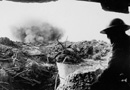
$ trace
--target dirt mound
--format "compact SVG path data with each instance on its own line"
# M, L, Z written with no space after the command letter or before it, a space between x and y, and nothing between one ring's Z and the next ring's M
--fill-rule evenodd
M8 44L8 46L2 43L3 44L0 44L0 80L0 90L52 90L58 85L59 81L60 80L57 80L57 84L55 84L55 80L57 76L57 72L58 72L55 64L51 64L50 61L53 60L49 57L48 57L42 53L40 51L38 47L31 46L31 45L29 46L25 44L21 44L21 48L10 47ZM38 51L39 53L36 52Z
M53 43L46 45L34 45L30 43L14 42L8 39L9 38L3 38L5 39L0 39L0 90L56 90L56 87L60 84L56 62L62 62L66 63L75 64L83 62L83 59L87 59L86 58L90 59L101 60L101 58L106 56L109 51L110 53L110 46L104 42L100 42L94 41L91 42L87 41L75 43L73 42L59 42ZM94 80L96 75L94 70L94 72L81 73L73 74L67 78L67 83L69 84L65 84L61 87L64 89L57 89L60 90L76 90L77 87L78 89L77 90L84 90L88 88L84 86L89 86Z
M101 74L102 70L100 69L95 70L97 71L85 72L76 72L70 75L66 78L64 83L58 86L57 90L90 90L90 87L92 83L96 80L98 75Z

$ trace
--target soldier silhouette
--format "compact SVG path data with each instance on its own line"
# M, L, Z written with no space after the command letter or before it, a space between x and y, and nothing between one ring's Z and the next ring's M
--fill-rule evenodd
M130 37L126 34L125 30L126 32L130 27L129 25L125 24L123 20L118 18L114 18L116 19L113 19L109 25L109 27L101 31L100 33L105 34L106 34L112 45L112 57L108 64L108 68L104 70L102 74L99 76L97 81L91 86L91 90L130 90L130 86L127 84L130 80ZM124 83L123 80L121 83L121 76L122 74L124 78L125 77Z

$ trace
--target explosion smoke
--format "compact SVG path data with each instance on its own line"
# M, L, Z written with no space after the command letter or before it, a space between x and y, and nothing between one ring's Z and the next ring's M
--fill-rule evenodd
M19 27L15 27L15 29L14 33L15 37L22 41L22 42L29 43L41 43L50 41L54 41L58 39L62 39L60 38L64 35L63 34L62 30L58 29L58 28L51 25L47 23L43 23L39 25L32 25L20 27L18 28Z

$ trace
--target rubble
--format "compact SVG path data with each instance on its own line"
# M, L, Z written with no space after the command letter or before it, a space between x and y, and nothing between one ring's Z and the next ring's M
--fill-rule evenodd
M64 83L59 85L57 89L58 90L91 90L91 84L95 82L97 78L98 75L101 74L102 70L100 69L96 69L98 70L87 72L81 72L83 71L79 72L75 72L67 77Z
M95 42L97 43L87 41L75 43L73 42L57 42L46 45L35 45L27 43L17 42L12 42L17 46L11 46L7 41L6 43L3 41L7 39L1 39L3 40L0 44L0 78L1 76L0 85L0 89L7 90L56 90L57 86L60 84L60 80L58 74L57 65L56 67L56 62L60 62L70 64L78 64L82 62L84 62L85 59L93 59L94 61L93 57L95 54L96 53L102 53L100 54L98 60L99 58L100 61L101 57L105 57L110 50L110 46L107 44L103 42ZM74 77L70 78L72 79L70 80L76 83L80 83L79 82L71 80L75 77L78 78L82 77L82 74L75 74ZM90 52L94 52L93 54L89 53L89 55L88 56L88 51L89 47L93 47L93 50L91 51L90 49ZM88 78L90 79L91 78L87 76L88 74L87 72L84 76L84 78ZM90 73L90 76L93 75L93 73ZM85 85L86 84L81 83L81 84ZM72 84L71 88L73 86ZM96 50L95 48L96 46Z

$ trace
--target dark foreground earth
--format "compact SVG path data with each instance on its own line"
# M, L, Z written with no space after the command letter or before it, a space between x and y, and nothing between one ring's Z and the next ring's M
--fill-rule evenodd
M0 90L56 90L57 87L57 90L90 90L90 87L92 83L96 80L96 78L102 71L106 66L107 64L107 59L110 58L111 48L111 46L107 43L103 41L98 41L94 40L90 41L74 42L65 41L67 42L59 42L55 41L47 43L40 43L42 44L15 42L7 38L0 38ZM62 84L60 84L60 79L57 66L56 64L57 62L71 64L73 64L86 63L82 66L81 70L77 70L73 73L66 77L66 82Z

